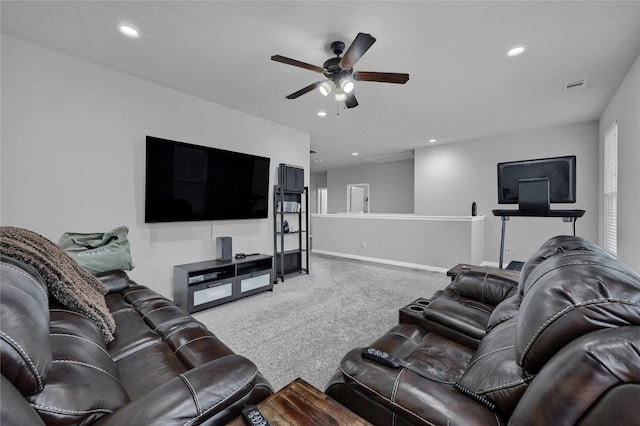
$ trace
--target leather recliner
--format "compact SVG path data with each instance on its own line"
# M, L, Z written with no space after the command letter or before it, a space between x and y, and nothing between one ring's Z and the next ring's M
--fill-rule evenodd
M435 296L425 307L425 321L422 326L415 323L400 323L368 345L404 361L404 366L392 367L363 358L361 348L356 348L345 355L337 372L327 385L326 393L375 425L566 425L639 424L638 417L633 413L640 398L640 274L603 251L597 245L578 237L556 237L544 244L523 267L517 287L509 280L502 291L493 291L493 296L504 295L503 300L491 309L491 304L468 297L455 299L461 281L473 278L462 277L452 283L453 287ZM477 309L480 302L482 311L489 310L485 325L483 319L474 326L480 334L478 343L464 338L469 330L462 320L465 311ZM446 326L438 321L449 316L457 318ZM477 288L481 289L487 281L477 278ZM441 296L449 299L444 303L436 303ZM468 317L474 322L478 317L475 312ZM450 332L438 332L448 327Z
M98 276L109 290L105 300L116 322L115 340L107 344L97 325L87 318L53 302L46 283L35 269L25 263L2 256L0 286L1 309L0 314L1 394L0 425L126 425L159 425L224 424L239 416L244 405L257 403L272 394L272 388L251 361L234 353L203 325L171 302L149 288L134 284L123 271L111 271Z

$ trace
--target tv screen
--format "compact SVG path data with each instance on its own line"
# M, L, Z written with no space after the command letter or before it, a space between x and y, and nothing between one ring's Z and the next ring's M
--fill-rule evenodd
M263 157L146 136L146 168L145 223L162 222L241 219L267 218L270 159Z
M576 156L565 156L560 157L519 161L498 163L497 167L498 185L498 204L517 204L519 200L518 191L520 181L525 181L533 179L548 179L549 185L549 203L576 203Z

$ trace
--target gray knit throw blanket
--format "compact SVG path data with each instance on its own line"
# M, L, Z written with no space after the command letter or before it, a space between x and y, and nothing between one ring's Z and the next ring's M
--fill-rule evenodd
M116 327L115 322L106 304L104 296L107 292L107 287L73 260L57 245L46 238L32 231L15 227L0 227L0 253L4 255L32 266L41 274L48 286L50 295L69 309L88 318L97 324L107 343L113 340Z

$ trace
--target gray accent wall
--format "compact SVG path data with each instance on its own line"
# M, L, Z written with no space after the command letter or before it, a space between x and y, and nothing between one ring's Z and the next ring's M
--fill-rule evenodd
M414 177L413 160L402 160L398 161L380 164L369 164L355 167L332 169L327 172L328 203L328 213L347 212L347 184L370 184L370 213L394 213L409 214L414 213L413 201L414 189Z

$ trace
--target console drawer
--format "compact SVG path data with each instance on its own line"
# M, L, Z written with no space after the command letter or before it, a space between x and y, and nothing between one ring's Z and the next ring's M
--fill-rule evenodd
M272 288L272 270L270 269L268 270L242 276L238 278L239 286L240 293L244 294L250 292L257 290L259 291L263 291L267 289Z

